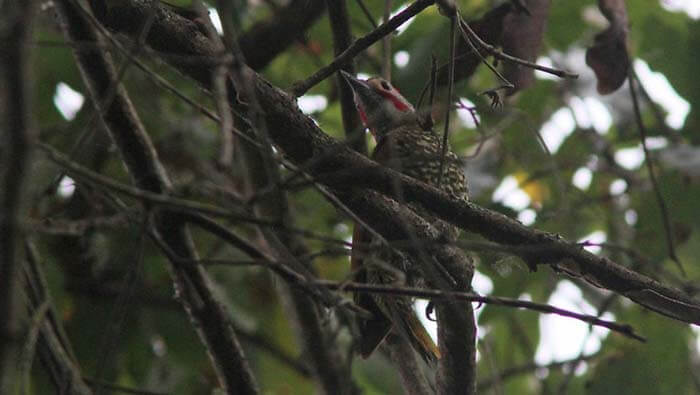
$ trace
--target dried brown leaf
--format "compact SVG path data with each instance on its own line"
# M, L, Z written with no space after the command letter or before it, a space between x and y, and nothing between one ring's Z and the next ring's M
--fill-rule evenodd
M586 63L595 73L598 81L597 89L600 94L609 94L617 90L624 82L627 76L629 65L629 58L627 48L628 20L624 0L599 0L599 8L603 14L610 22L610 26L602 32L596 35L593 46L586 51Z

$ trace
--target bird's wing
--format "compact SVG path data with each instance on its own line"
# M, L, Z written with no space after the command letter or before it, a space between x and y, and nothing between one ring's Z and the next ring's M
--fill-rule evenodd
M439 350L413 310L410 302L389 297L381 298L383 302L381 307L371 294L357 292L354 297L356 304L372 313L374 318L359 321L360 336L359 351L363 358L369 357L391 331L394 326L397 334L412 344L413 348L428 362L432 363L440 358ZM368 230L356 223L353 232L351 259L351 268L357 282L367 282L367 268L363 259L370 253L369 247L372 241L372 236ZM372 155L372 159L381 164L391 166L391 159L401 154L399 148L401 133L392 133L379 140Z

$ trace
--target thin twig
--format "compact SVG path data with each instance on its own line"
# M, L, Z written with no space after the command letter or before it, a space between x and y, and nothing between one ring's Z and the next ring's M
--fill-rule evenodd
M267 257L267 255L256 246L246 240L224 226L221 225L215 221L201 214L187 213L181 214L183 219L188 222L196 225L224 240L228 243L242 252L252 257L259 258Z
M388 81L391 81L392 55L391 45L392 35L388 34L382 38L382 64L381 71L382 77ZM384 8L383 23L387 23L389 21L391 12L392 4L392 0L384 0Z
M96 216L75 220L41 220L25 219L23 226L31 231L50 235L73 236L81 236L89 231L97 229L112 229L127 226L126 214L122 213L109 216Z
M483 41L460 16L461 21L460 26L464 28L469 34L469 35L474 41L497 59L512 62L527 67L555 75L561 78L576 79L578 78L578 74L568 72L568 71L547 67L519 58L503 53L502 51ZM471 42L465 36L465 40L469 43ZM475 49L471 43L473 51L474 50L481 56ZM505 83L506 80L499 75Z
M220 145L219 154L217 160L217 164L222 170L226 170L231 167L233 159L233 136L230 131L234 129L234 122L230 107L228 104L228 93L226 85L228 74L228 70L224 67L220 65L214 75L213 82L215 101L219 117L219 125Z
M439 161L439 170L438 174L437 187L440 188L443 176L445 159L447 154L448 144L451 108L453 100L454 79L455 59L456 31L457 15L455 12L450 19L449 59L448 82L448 91L447 95L444 128L441 145L441 153Z
M366 49L380 39L394 31L394 30L429 6L433 4L435 0L417 0L404 10L368 34L358 39L349 47L339 55L329 64L316 72L305 80L294 83L291 89L291 94L295 97L300 97L313 87L337 71L352 58L362 51Z
M628 69L632 74L644 99L650 107L658 125L664 133L665 136L675 143L680 143L683 141L682 134L672 131L667 124L664 118L663 110L659 106L652 98L632 66Z
M481 62L487 66L504 84L503 88L512 88L515 86L505 78L494 66L490 64L476 47L472 40L476 41L481 46L488 51L488 47L492 47L481 40L475 32L470 27L467 22L462 19L460 14L457 12L458 24L459 30L464 40L471 48L474 53L480 58Z
M437 60L434 54L431 54L431 67L429 76L429 80L424 86L420 94L415 107L419 112L423 107L423 101L426 93L429 93L429 98L427 108L427 117L430 121L426 123L432 128L432 116L431 112L433 104L434 95L437 88Z
M642 120L632 72L628 73L628 82L635 115L635 120L639 130L641 143L645 158L645 162L653 188L662 219L667 247L669 256L676 264L679 270L685 278L687 275L679 258L676 253L674 243L671 224L666 203L660 189L653 167L652 158L650 154L646 143L647 135L646 128Z
M371 13L365 4L363 0L356 0L356 1L358 5L361 9L363 13L366 17L374 29L375 29L379 26L378 25L375 20L371 14Z
M485 296L467 292L449 291L438 289L418 288L375 284L353 283L342 283L343 289L349 291L364 292L400 296L410 296L424 299L437 300L449 300L489 304L531 310L543 313L558 315L579 320L595 326L600 326L641 342L646 342L645 338L635 332L633 327L627 324L621 324L601 319L592 315L577 313L550 305L528 301L501 297ZM337 289L341 286L339 282L320 280L316 283L324 285L331 289Z

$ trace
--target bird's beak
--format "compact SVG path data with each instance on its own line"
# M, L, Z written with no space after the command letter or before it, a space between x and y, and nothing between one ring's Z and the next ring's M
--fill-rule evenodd
M358 79L352 75L342 70L340 72L345 81L349 84L355 95L355 100L357 104L362 104L366 108L370 109L381 104L382 97L375 92L366 82Z
M357 90L364 90L362 89L368 90L370 89L366 82L360 80L355 77L351 74L343 70L340 70L340 73L345 80L351 87L354 91Z

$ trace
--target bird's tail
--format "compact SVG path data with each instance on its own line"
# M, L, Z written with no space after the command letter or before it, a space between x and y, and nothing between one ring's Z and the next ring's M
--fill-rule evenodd
M408 339L415 351L429 364L435 364L441 357L439 349L413 309L411 308L409 312L402 314L398 321L398 325L395 325L400 333L404 338Z
M385 301L384 312L390 317L390 321L394 324L393 329L398 335L410 343L412 347L428 364L435 364L440 357L439 349L422 323L413 307L413 299L405 297L398 297L389 299L381 298Z
M363 321L360 325L361 336L359 346L360 353L365 359L379 346L392 329L398 336L407 341L418 354L429 364L435 364L440 357L439 349L418 317L412 306L412 301L408 298L399 297L395 298L374 298L362 293L357 301L359 305L372 313L375 317Z

